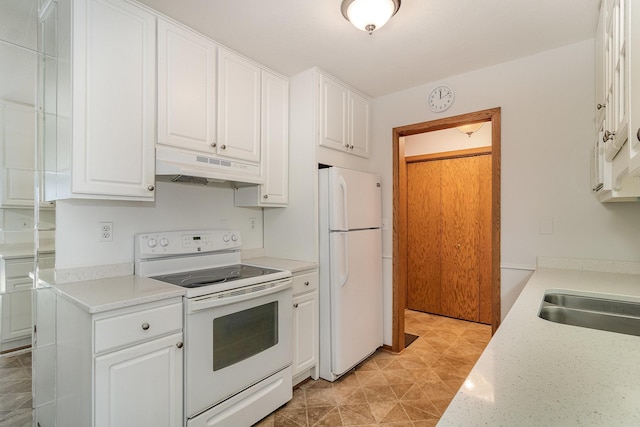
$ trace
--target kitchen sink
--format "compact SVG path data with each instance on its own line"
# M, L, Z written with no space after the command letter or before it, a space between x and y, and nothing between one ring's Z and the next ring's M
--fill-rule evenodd
M546 292L538 316L543 319L558 323L631 335L640 336L640 302L621 301L612 298L578 295L560 292Z

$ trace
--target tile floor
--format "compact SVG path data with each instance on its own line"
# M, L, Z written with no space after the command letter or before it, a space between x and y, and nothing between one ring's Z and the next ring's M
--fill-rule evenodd
M405 332L420 336L401 354L397 355L382 351L377 351L354 370L333 383L322 380L306 382L294 390L293 399L284 406L258 423L255 427L350 426L376 426L419 427L435 425L487 344L491 335L491 326L406 310L405 317Z
M24 351L14 352L9 355L4 355L0 356L0 427L32 427L31 363L32 359L30 350Z

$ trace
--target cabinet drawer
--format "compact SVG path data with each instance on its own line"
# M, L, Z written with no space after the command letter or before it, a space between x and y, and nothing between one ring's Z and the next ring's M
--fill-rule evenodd
M172 304L165 306L134 312L104 319L96 320L94 324L95 332L95 354L112 349L144 341L182 329L182 304Z
M34 262L32 257L27 259L21 258L22 259L9 260L5 261L5 276L7 279L12 278L21 278L28 277L29 273L34 271Z
M11 279L6 281L6 285L5 292L15 292L29 290L33 288L33 284L32 280L28 279L21 278L19 279Z
M292 279L293 281L293 293L294 295L313 290L317 289L318 285L318 276L316 272L312 273L308 273L299 275L294 275Z

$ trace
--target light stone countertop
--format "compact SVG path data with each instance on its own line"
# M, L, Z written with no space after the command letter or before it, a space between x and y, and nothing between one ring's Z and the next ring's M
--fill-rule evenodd
M292 275L303 271L317 269L318 265L317 263L304 261L269 257L256 257L254 258L243 258L242 262L246 264L291 271Z
M640 275L539 268L529 281L442 417L437 426L574 426L578 425L611 426L640 426L640 336L633 336L560 324L541 319L537 316L545 290L569 289L574 293L600 293L614 296L618 299L640 302Z
M50 286L60 295L66 298L84 310L92 314L176 297L182 297L185 293L185 289L153 279L132 275L60 284L55 284L53 270L42 270L39 275L39 286Z

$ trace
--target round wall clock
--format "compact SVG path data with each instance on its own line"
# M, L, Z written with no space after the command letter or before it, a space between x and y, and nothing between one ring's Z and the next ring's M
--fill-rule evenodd
M427 102L428 106L432 111L437 113L442 112L448 109L452 104L454 100L454 92L452 88L446 85L441 85L434 88L429 94Z

